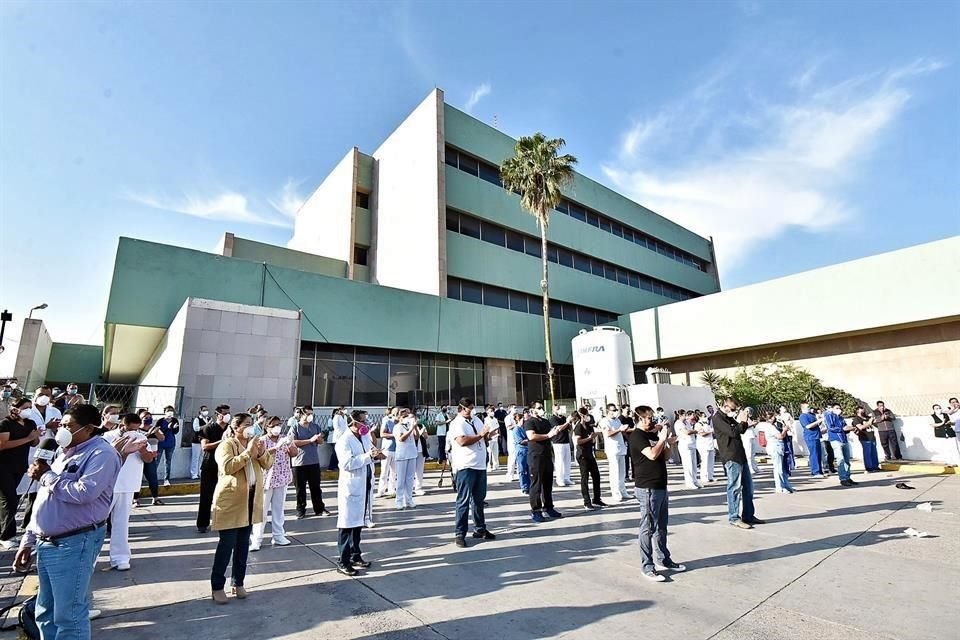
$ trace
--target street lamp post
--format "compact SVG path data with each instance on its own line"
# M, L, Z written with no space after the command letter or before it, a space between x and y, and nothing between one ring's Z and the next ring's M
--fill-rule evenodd
M28 315L28 319L32 319L32 315L33 311L38 310L43 310L47 308L49 304L45 303L42 303L42 304L35 306L31 308Z

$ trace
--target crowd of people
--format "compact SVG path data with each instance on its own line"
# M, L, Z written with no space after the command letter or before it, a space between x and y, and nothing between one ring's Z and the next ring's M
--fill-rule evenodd
M879 470L877 438L889 460L902 457L892 414L880 401L874 411L861 406L848 422L837 403L817 410L803 404L796 420L785 408L760 414L729 399L714 407L667 412L647 406L580 407L569 414L558 406L548 415L543 404L477 407L466 397L454 407L442 407L434 413L409 407L391 407L372 425L365 410L338 407L322 426L310 406L297 407L290 418L272 415L260 404L234 415L228 405L200 408L192 423L190 475L201 482L196 525L199 534L214 529L219 537L211 568L211 599L218 604L228 604L226 571L230 567L231 596L244 600L248 553L260 550L269 520L272 545L289 546L284 516L287 487L294 484L296 518L308 518L307 492L313 516L331 516L323 497L320 446L333 445L329 466L337 469L338 572L351 576L372 566L361 554L362 530L374 526L374 499L392 497L396 510L416 509L415 497L425 493L423 478L431 428L437 437L437 458L450 469L456 493L454 543L466 548L471 514L474 539L493 540L484 516L488 474L500 472L500 451L507 451L504 481L519 484L535 524L563 517L554 504L553 487L572 487L572 461L577 460L583 509L591 511L634 498L640 513L639 544L644 577L661 583L665 571L684 571L667 549L669 510L667 462L682 465L684 486L693 491L713 482L717 460L726 485L728 523L743 530L764 524L754 510L755 453L764 448L771 459L776 492L792 494L797 452L805 448L815 479L836 473L842 486L852 486L850 442L855 436L861 444L866 472ZM131 569L129 522L146 484L153 505L161 504L159 486L172 480L172 462L181 426L174 407L167 407L156 422L149 410L88 405L72 383L62 392L42 385L30 398L8 386L3 389L0 429L0 545L16 550L15 569L26 572L36 560L40 581L35 618L45 637L89 637L90 600L87 588L96 558L108 535L110 567L122 572ZM934 405L931 420L937 436L955 439L960 427L960 401L951 397L947 412ZM607 461L607 496L603 495L597 451L602 448ZM17 540L16 514L23 507L23 537Z

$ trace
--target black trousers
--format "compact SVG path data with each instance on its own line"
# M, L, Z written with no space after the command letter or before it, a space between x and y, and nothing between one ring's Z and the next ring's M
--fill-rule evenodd
M630 452L630 446L628 441L627 446L627 453L625 457L625 479L632 479L632 460ZM625 441L628 438L624 437Z
M531 476L530 503L532 512L539 512L545 509L550 510L554 508L552 494L554 463L553 465L552 451L545 453L529 453L528 458L528 464Z
M198 511L196 526L200 529L204 529L208 528L210 524L212 504L218 476L218 471L216 467L211 468L202 464L200 474L200 491Z
M23 470L9 468L0 468L0 540L10 540L16 536L16 514L19 500L17 493L17 487L23 475Z
M901 460L902 456L899 445L899 442L897 434L895 430L891 429L892 430L879 432L880 441L888 460Z
M601 483L600 474L597 461L593 455L583 456L578 454L577 459L579 466L581 491L583 500L585 505L596 503L601 501L601 491L600 487ZM589 482L592 478L592 487L593 491L591 499Z
M320 485L321 481L321 470L319 464L312 464L292 468L293 475L296 491L296 513L303 516L306 512L306 493L308 484L314 513L318 515L325 509Z
M829 441L825 443L827 469L832 473L837 473L836 463L836 459L834 451Z
M352 528L344 528L338 529L338 544L339 562L342 567L349 567L354 562L362 559L360 546L362 527L354 527Z

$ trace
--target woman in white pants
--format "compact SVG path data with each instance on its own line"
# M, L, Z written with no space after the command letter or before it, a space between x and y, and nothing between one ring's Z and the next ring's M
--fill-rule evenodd
M115 482L110 514L111 530L109 553L111 567L120 571L130 570L131 552L128 537L130 517L133 505L133 494L140 490L144 463L151 462L156 458L157 452L149 450L146 436L140 432L141 420L137 414L130 413L123 416L120 426L105 433L102 437L112 444L124 460ZM110 407L109 411L120 411L115 407ZM109 421L105 413L105 422ZM111 417L109 423L114 424Z
M400 412L400 419L393 430L396 441L395 461L396 467L396 509L414 508L413 489L418 452L416 437L418 429L416 419L406 408Z
M520 412L515 406L510 406L504 423L507 431L507 439L508 459L505 480L509 482L515 481L519 476L517 465L517 446L514 439L514 429L519 428Z
M413 491L415 496L422 496L426 493L423 487L423 483L425 468L425 463L428 453L427 442L429 434L425 423L429 414L425 413L423 423L418 422L416 436L418 451L418 456L415 468L414 489Z
M689 489L699 489L703 486L697 482L696 473L697 435L693 411L687 411L676 422L674 428L678 439L677 446L682 464L685 486Z
M396 470L395 457L396 441L393 432L397 419L397 408L388 406L386 413L382 419L379 432L380 449L383 455L380 459L381 468L377 493L378 497L395 495L396 489Z
M704 414L700 414L696 429L697 431L696 447L700 457L699 479L701 486L714 481L714 470L716 450L713 426Z
M493 436L487 444L487 470L490 472L499 470L499 438ZM486 407L486 416L484 420L484 425L487 430L494 433L498 432L499 428L499 423L494 415L495 408L492 404Z
M285 546L291 544L285 536L285 520L284 507L287 488L292 480L291 457L298 455L298 448L293 444L291 435L281 438L281 418L272 415L267 421L267 451L273 451L275 455L274 465L268 470L264 478L263 519L252 526L250 537L249 550L256 551L260 549L268 514L271 516L272 540L274 546Z

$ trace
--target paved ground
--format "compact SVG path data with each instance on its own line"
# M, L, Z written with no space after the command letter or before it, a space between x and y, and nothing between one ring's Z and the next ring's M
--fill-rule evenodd
M636 543L637 509L632 503L591 514L581 512L578 489L558 489L558 506L568 517L545 525L533 525L516 486L500 483L501 473L492 478L487 521L499 539L458 550L452 543L452 493L433 489L416 511L395 512L388 501L378 502L377 527L364 533L365 554L376 566L357 580L335 574L335 518L287 521L293 546L251 553L248 600L218 607L209 600L209 576L216 535L197 535L193 526L196 496L170 497L167 506L138 510L131 528L134 553L133 569L126 573L98 570L94 578L95 605L105 613L95 624L94 637L103 639L176 638L246 638L507 639L634 637L740 640L750 638L803 640L932 639L955 638L960 619L956 605L960 569L960 476L856 475L862 486L843 490L835 480L799 480L797 495L774 495L768 467L758 479L758 515L769 522L753 531L739 531L725 524L725 505L720 483L698 492L677 489L678 469L672 468L670 550L690 570L658 585L641 579ZM927 539L908 538L901 533L909 526L931 533ZM915 509L916 503L929 501L935 506L932 514ZM915 492L894 488L901 479L913 484ZM329 489L328 502L335 505L334 488Z

